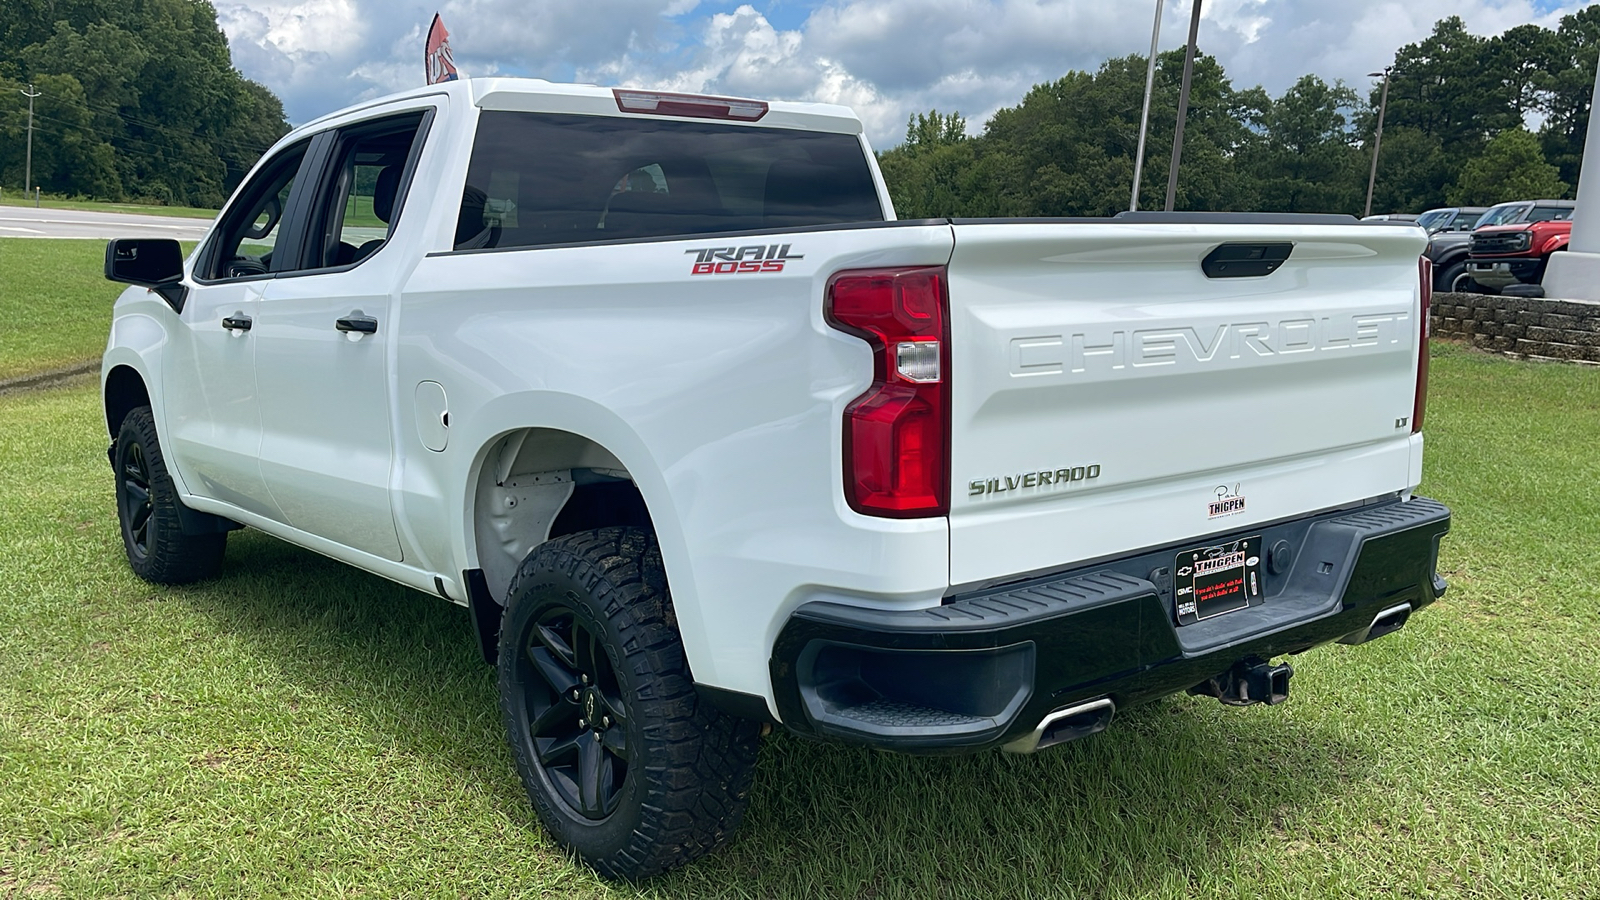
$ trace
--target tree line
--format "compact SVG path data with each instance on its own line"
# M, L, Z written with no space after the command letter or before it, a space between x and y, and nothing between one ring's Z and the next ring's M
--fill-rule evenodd
M24 189L28 100L21 93L30 83L35 91L32 181L47 192L112 199L218 208L262 152L288 130L281 101L265 86L245 78L232 65L228 44L211 3L200 0L4 0L0 7L0 185L8 192Z
M23 188L28 83L37 91L32 181L52 193L218 208L260 154L288 129L279 98L235 70L212 4L198 0L5 0L0 15L0 188ZM1555 30L1529 24L1489 38L1469 33L1458 16L1441 19L1426 39L1402 48L1394 59L1373 209L1379 212L1412 212L1448 204L1489 204L1509 198L1574 196L1600 45L1600 5L1563 17ZM913 114L904 144L878 155L900 216L1106 216L1128 207L1147 60L1134 54L1033 87L1018 105L998 111L973 138L959 113ZM1215 58L1201 54L1196 61L1176 203L1178 209L1361 213L1381 89L1374 83L1364 99L1354 88L1307 74L1276 98L1259 87L1237 89ZM1183 52L1159 56L1140 206L1147 209L1163 205Z
M1556 30L1528 24L1489 38L1469 33L1460 17L1440 19L1427 39L1400 48L1392 67L1372 211L1413 213L1445 205L1486 205L1510 199L1574 197L1600 48L1600 5L1563 17ZM1031 89L1018 105L999 111L971 138L959 113L913 114L904 144L878 154L884 176L901 218L956 216L1106 216L1128 208L1148 58L1136 55L1108 60L1095 73L1076 71ZM1176 209L1362 213L1382 86L1375 82L1364 99L1354 88L1307 74L1276 98L1259 87L1237 89L1213 56L1196 57L1175 205ZM1183 62L1182 50L1159 55L1139 208L1163 208Z

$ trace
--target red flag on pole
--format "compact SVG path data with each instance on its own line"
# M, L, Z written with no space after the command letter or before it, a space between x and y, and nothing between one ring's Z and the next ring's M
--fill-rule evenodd
M453 62L453 55L449 43L449 35L442 22L440 15L436 13L428 33L425 57L427 84L436 84L442 82L455 80L459 77Z

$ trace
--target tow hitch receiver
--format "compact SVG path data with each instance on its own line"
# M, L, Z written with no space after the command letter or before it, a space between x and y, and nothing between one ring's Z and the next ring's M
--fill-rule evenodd
M1216 697L1224 704L1236 706L1248 706L1260 703L1276 705L1288 700L1289 682L1294 670L1287 664L1273 665L1253 656L1240 661L1227 671L1189 689L1190 694Z

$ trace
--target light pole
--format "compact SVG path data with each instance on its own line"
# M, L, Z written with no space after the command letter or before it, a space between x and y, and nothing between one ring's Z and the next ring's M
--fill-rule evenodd
M1164 0L1156 0L1156 7L1148 65L1135 166L1129 211L1137 211L1142 174L1142 170L1152 94Z
M1194 59L1196 52L1197 33L1201 15L1201 0L1193 0L1190 26L1180 94L1178 111L1165 205L1165 210L1169 212L1173 211L1191 83Z
M34 99L42 95L36 91L30 82L26 91L18 91L29 99L26 159L24 193L31 189L32 182L31 175L31 149L33 130Z
M1384 68L1381 72L1369 73L1369 77L1383 77L1384 81L1380 101L1380 112L1377 124L1366 198L1364 216L1371 216L1372 200L1385 114L1387 97L1392 66Z

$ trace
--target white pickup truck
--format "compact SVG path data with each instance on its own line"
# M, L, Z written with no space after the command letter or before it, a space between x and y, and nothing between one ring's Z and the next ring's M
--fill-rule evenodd
M1434 569L1449 510L1420 496L1430 280L1421 230L1330 216L1143 214L1103 220L897 220L858 119L845 108L479 78L372 101L296 128L265 155L187 260L173 241L117 240L107 246L107 277L134 285L117 300L103 367L103 393L124 543L135 573L164 584L216 574L228 531L244 525L467 607L498 677L508 738L530 799L552 834L609 877L642 878L711 851L734 829L748 798L760 735L770 728L908 752L1031 751L1105 729L1117 709L1185 689L1236 704L1283 701L1292 670L1274 660L1336 639L1355 644L1393 631L1446 588Z

